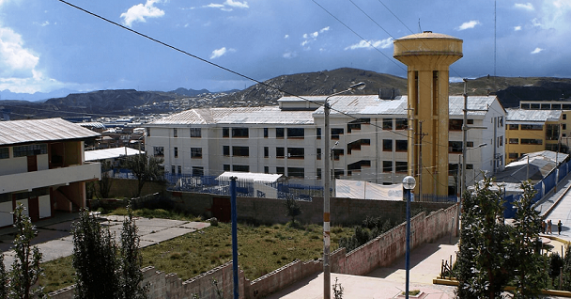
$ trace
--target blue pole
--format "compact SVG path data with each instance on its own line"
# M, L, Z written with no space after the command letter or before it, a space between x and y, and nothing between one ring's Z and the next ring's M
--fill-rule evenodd
M232 231L232 245L233 267L233 289L234 299L238 299L239 297L238 269L238 254L237 231L237 207L236 198L237 194L236 189L236 177L230 177L231 209Z
M406 224L406 251L405 264L406 276L405 297L407 299L409 299L409 279L410 257L410 211L411 191L413 190L405 189L407 193L406 216L407 221Z

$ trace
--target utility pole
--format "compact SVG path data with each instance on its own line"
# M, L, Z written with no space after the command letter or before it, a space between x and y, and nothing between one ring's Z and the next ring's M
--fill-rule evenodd
M419 148L419 150L418 148L419 154L418 163L419 183L418 201L423 201L422 184L422 143L423 137L428 134L423 134L422 127L422 121L419 121L419 134L418 132L419 138L418 137L419 143L417 144Z

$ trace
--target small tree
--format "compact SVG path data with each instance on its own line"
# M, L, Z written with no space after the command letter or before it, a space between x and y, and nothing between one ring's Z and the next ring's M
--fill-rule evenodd
M138 183L138 188L137 192L136 197L140 196L145 183L148 181L160 181L164 180L164 168L160 165L165 161L161 158L153 157L148 157L146 153L144 154L140 154L133 156L127 158L124 163L124 167L132 171L137 179Z
M119 298L119 287L118 264L116 255L117 249L109 230L104 230L98 220L86 210L81 210L79 219L74 225L72 230L73 238L73 266L76 272L76 288L75 299Z
M112 168L112 165L110 161L106 161L101 164L101 179L98 183L99 194L101 198L109 198L109 194L111 189L112 183L111 176L110 178L109 172Z
M146 288L142 285L143 279L143 275L140 269L142 265L142 257L139 246L140 238L138 235L138 229L133 218L133 213L131 207L127 206L128 215L123 222L123 228L121 234L121 246L120 251L121 271L121 290L122 294L121 298L128 299L142 299L147 298L146 293Z
M11 267L11 272L8 277L9 281L8 286L8 298L13 299L24 299L33 298L42 294L44 287L34 287L43 273L43 268L41 268L40 263L42 256L37 246L31 246L32 239L37 236L37 232L28 216L23 214L24 208L23 204L18 204L14 211L16 234L14 241L13 249L15 252L15 259Z
M295 199L291 198L287 198L285 204L287 211L287 217L291 217L292 225L296 224L295 223L295 217L301 215L301 209L299 205Z
M0 252L0 299L4 299L7 298L8 292L7 284L8 282L8 277L5 269L4 262L4 254Z
M567 245L563 259L562 278L562 284L561 289L569 291L571 291L571 246Z
M537 296L542 288L546 284L543 266L544 260L538 251L534 250L534 245L539 235L539 228L538 224L540 219L539 212L534 209L532 205L532 200L536 192L529 181L524 181L521 186L524 192L520 200L513 203L516 208L516 212L514 222L514 228L511 238L511 246L513 250L514 265L515 283L516 289L515 298L531 298Z

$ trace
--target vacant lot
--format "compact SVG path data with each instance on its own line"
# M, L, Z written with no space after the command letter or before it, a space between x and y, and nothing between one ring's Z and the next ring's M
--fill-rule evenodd
M258 226L246 224L238 224L239 264L248 279L252 280L259 277L295 260L309 260L321 258L323 245L322 236L322 225L307 225L296 227L285 225ZM158 270L168 273L176 273L181 279L186 280L207 271L232 259L231 224L220 223L219 226L214 226L155 245L142 249L143 257L143 266L152 265ZM39 284L46 286L47 291L52 291L74 284L73 269L71 265L71 256L42 264L46 270L46 275ZM332 227L332 251L338 248L338 240L342 237L351 236L354 232L353 228Z

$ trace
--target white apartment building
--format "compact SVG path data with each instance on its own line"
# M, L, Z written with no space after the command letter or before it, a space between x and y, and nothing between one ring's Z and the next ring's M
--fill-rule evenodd
M19 203L23 204L32 221L48 218L53 216L56 210L69 212L86 207L86 197L85 182L91 180L97 180L101 178L100 163L84 163L84 141L96 138L99 134L67 121L57 118L52 119L4 121L0 121L0 227L13 225L13 218L10 214Z
M323 155L324 139L322 135L325 96L303 96L303 98L283 97L278 101L279 106L261 107L195 109L172 115L144 125L147 131L145 143L148 154L163 157L165 170L172 173L215 176L227 171L237 171L282 174L288 177L290 183L322 186L321 178L326 174L323 168ZM407 163L408 138L408 123L406 109L407 96L402 96L392 100L381 99L375 95L332 96L329 100L331 108L330 120L332 157L331 166L337 177L385 184L400 183L410 167L417 167ZM469 111L468 116L468 125L488 128L484 130L468 130L467 179L468 184L483 170L491 173L503 168L505 126L504 125L505 111L495 96L469 97L469 109L486 111ZM450 168L456 167L461 153L461 134L463 97L453 95L450 99L450 143L437 146L449 153ZM449 184L456 184L453 178Z

